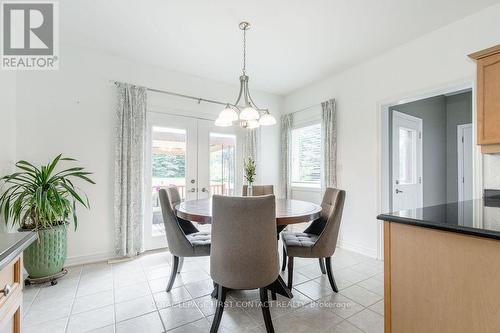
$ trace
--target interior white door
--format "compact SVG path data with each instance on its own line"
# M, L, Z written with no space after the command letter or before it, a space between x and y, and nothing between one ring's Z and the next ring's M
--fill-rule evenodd
M457 150L458 172L458 200L461 201L472 200L473 196L472 172L473 162L473 148L472 137L473 133L472 128L472 124L457 125L457 144L458 152Z
M422 154L422 119L394 111L392 125L392 199L393 211L398 211L423 206L423 187L422 166L423 159Z

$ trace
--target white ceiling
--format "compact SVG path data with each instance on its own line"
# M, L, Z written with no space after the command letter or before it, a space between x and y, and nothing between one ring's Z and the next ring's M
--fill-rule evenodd
M224 82L236 84L240 74L242 51L241 32L238 28L238 22L247 20L253 25L248 34L248 70L251 88L283 95L381 53L390 48L408 41L468 15L494 3L499 0L275 0L140 0L73 0L60 2L62 43L70 43L101 50L137 61Z

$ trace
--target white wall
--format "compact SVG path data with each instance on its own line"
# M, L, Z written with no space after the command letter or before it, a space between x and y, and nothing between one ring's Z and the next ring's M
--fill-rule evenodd
M68 253L68 264L108 258L112 256L114 247L113 196L113 184L115 92L114 87L109 80L117 80L159 89L164 89L211 99L234 101L238 91L238 86L224 84L136 63L98 52L64 45L61 50L59 71L48 72L19 72L17 79L17 117L16 150L18 159L25 159L38 163L45 163L60 152L78 159L81 165L94 172L93 178L98 185L82 185L82 189L88 194L91 205L91 210L79 209L79 227L77 232L69 232ZM278 184L279 125L262 130L262 138L266 145L262 153L262 173L261 178L263 182ZM198 106L194 101L172 101L169 107L180 113L200 114L204 115L220 111L203 105ZM268 106L277 117L282 99L274 95L254 92L254 98L259 104ZM238 84L238 73L235 73L235 84ZM152 101L159 98L151 96Z
M16 82L16 73L11 71L3 71L0 76L0 177L1 177L12 172L13 170L15 159L15 124ZM3 214L0 214L0 231L7 230L4 227Z
M468 54L500 43L500 3L394 49L378 57L304 88L286 97L283 110L288 113L328 99L333 97L337 99L338 117L338 160L339 186L347 191L347 195L340 244L350 248L373 256L377 255L379 230L376 216L379 212L379 199L378 140L379 106L388 101L394 101L446 86L473 80L475 75L475 64L467 58Z

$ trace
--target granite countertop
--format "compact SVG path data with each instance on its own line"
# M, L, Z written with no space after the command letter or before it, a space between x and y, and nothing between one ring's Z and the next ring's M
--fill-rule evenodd
M392 222L418 226L466 234L495 239L500 239L500 205L487 199L485 200L474 200L459 202L406 210L379 215L376 219Z
M25 249L33 242L37 239L37 233L33 232L21 232L19 233L0 233L0 270L6 266Z

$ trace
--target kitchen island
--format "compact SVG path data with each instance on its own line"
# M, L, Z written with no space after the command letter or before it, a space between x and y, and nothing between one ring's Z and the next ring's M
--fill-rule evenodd
M381 214L377 218L384 221L385 327L385 332L438 332L442 333L451 332L500 332L500 208L498 202L485 200L473 200L408 210L387 214Z
M21 233L0 233L0 332L21 332L21 317L22 295L23 284L22 267L22 253L30 244L36 240L37 236L36 232L23 232Z

